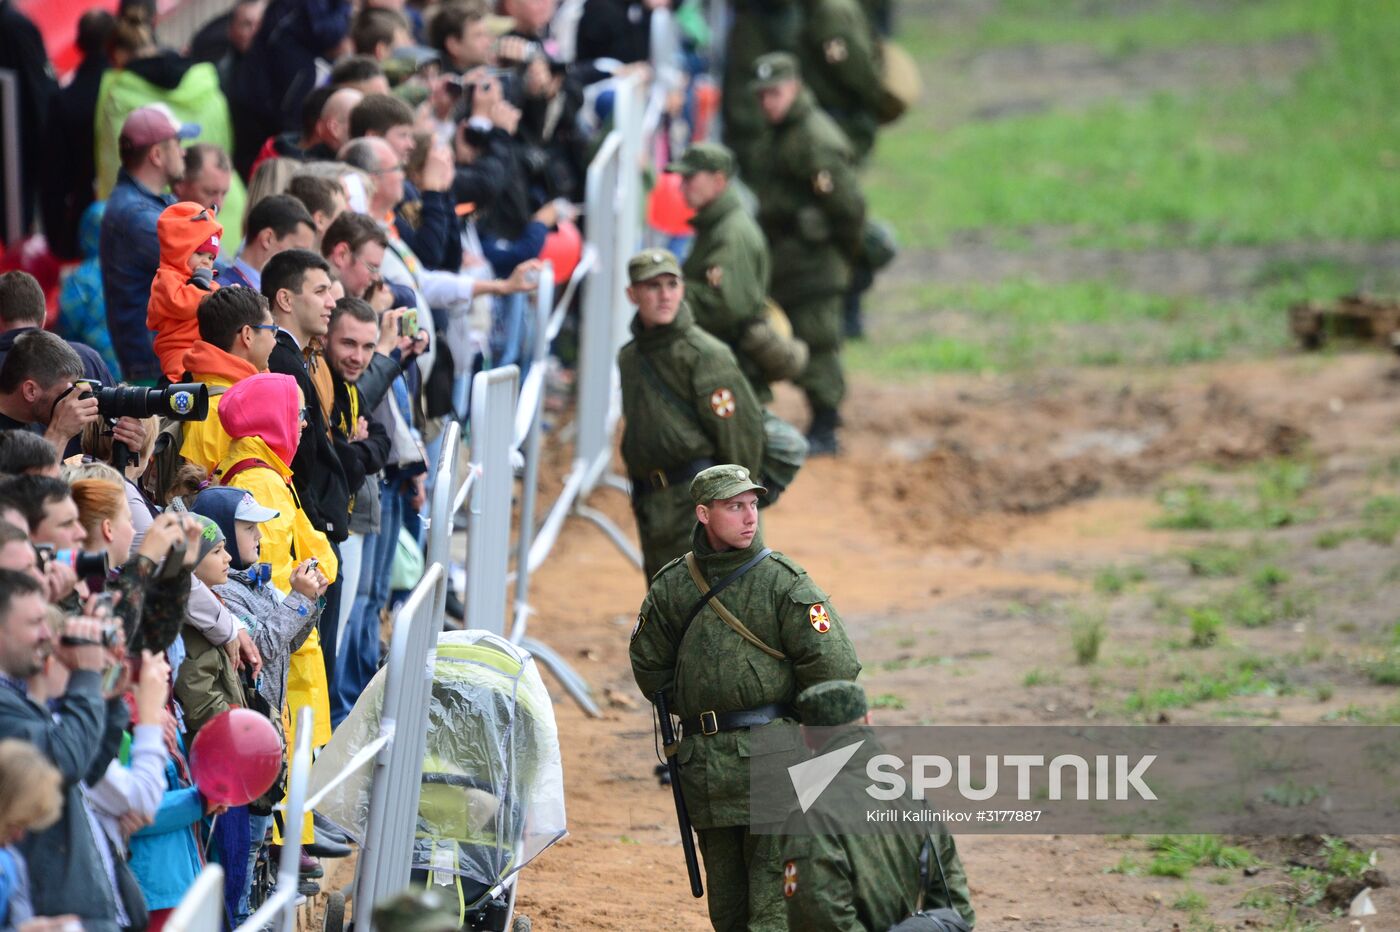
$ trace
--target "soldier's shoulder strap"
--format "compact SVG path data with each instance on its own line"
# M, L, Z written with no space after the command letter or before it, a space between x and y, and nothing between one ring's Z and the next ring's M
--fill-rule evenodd
M687 553L684 559L692 580L703 595L688 615L684 628L688 625L708 603L722 620L744 639L771 657L781 661L787 660L784 653L767 645L718 600L717 596L720 591L741 577L772 553L769 548L763 548L756 556L707 591L704 577L693 552Z

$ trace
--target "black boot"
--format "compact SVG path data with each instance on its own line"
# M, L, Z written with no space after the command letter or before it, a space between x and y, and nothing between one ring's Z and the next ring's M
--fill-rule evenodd
M808 457L836 455L841 451L836 436L836 429L840 423L837 411L833 409L821 408L814 408L812 419L806 438L809 446Z

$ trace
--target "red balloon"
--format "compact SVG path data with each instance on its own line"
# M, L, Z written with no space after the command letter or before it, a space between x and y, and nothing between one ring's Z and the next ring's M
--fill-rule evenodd
M695 211L687 205L681 192L681 175L667 172L658 176L657 182L650 195L648 207L647 221L654 229L671 236L687 236L693 233L690 223Z
M555 285L561 286L568 281L581 258L582 242L580 231L572 221L559 220L556 230L547 234L539 256L541 260L552 261Z
M263 795L278 777L284 754L283 744L275 728L267 718L249 709L233 708L211 719L197 734L190 749L190 770L195 783L204 797L212 802L234 806L245 805Z

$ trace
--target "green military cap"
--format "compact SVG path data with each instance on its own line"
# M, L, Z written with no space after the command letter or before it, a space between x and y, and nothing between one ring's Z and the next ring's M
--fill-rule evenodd
M754 77L750 85L751 90L758 90L774 86L783 81L801 78L797 59L788 52L770 52L756 59Z
M680 277L681 273L678 261L673 253L664 249L647 249L633 256L628 262L627 269L630 283L634 285L663 274L671 274Z
M726 147L716 143L699 142L693 145L677 160L667 165L666 171L687 176L703 171L721 172L727 176L733 175L735 165L733 153Z
M457 909L435 891L426 890L404 892L376 905L373 910L373 926L383 932L457 932L459 926Z
M868 710L866 695L862 687L852 681L840 680L828 680L804 689L796 698L795 703L802 724L815 727L844 725L864 718Z
M695 504L705 504L713 501L731 498L749 490L755 490L761 495L767 495L767 489L755 482L749 470L745 467L731 464L710 467L697 474L691 482L689 489Z

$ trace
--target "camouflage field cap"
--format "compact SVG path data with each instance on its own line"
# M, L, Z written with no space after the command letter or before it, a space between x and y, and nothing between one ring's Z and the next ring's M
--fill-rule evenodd
M678 261L673 253L664 249L646 249L630 258L627 267L630 284L634 285L664 274L670 274L680 277L681 273Z
M761 56L755 62L754 78L750 84L750 89L755 91L774 86L784 81L800 78L799 66L795 57L788 52L772 52Z
M666 171L687 176L703 171L721 172L727 176L733 175L735 164L733 154L727 147L716 143L701 142L693 145L677 160L667 165Z
M695 504L704 504L717 500L728 499L750 490L756 490L761 495L767 495L767 489L755 482L748 468L736 465L717 465L706 469L697 474L691 482L689 490Z
M819 683L804 690L796 697L795 704L802 724L815 727L844 725L864 718L868 710L866 695L862 687L855 682L842 680L831 680Z
M416 890L402 893L376 905L373 911L373 923L376 928L388 932L457 932L459 925L455 903L449 906L447 900L435 891Z

